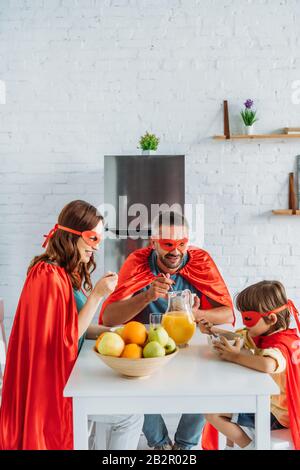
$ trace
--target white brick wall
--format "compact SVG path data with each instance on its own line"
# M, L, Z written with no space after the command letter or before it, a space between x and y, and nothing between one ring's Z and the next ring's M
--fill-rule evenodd
M255 99L260 119L257 125L259 132L270 131L289 125L299 125L300 105L291 103L293 81L300 79L300 42L299 38L300 4L297 0L0 0L0 79L6 83L6 104L0 105L0 294L5 300L7 317L13 317L29 260L41 250L42 237L56 220L56 215L65 203L75 198L83 198L97 205L103 200L103 154L135 153L139 136L146 130L154 130L161 138L160 150L164 153L184 153L187 157L187 202L196 202L198 194L206 207L205 244L220 267L233 294L246 285L263 278L277 278L284 282L290 295L300 304L300 273L299 218L274 217L270 214L271 208L287 207L287 174L295 168L295 156L300 153L300 141L216 142L209 137L222 131L222 99L228 98L230 105L232 131L240 128L238 115L242 102L249 97Z

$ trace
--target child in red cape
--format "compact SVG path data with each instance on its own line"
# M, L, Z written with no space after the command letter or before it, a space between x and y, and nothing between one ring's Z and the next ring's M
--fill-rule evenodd
M245 329L237 331L244 335L244 347L248 350L248 354L242 351L239 339L233 347L225 339L214 346L221 359L260 371L269 373L280 388L280 394L271 397L270 429L290 428L295 449L300 450L300 353L299 349L300 339L296 329L289 329L291 312L294 316L299 330L300 324L297 311L292 301L288 300L283 285L276 281L262 281L243 290L237 297L237 308L241 312ZM227 437L227 449L232 449L234 444L246 450L255 448L254 438L255 418L254 414L245 413L232 415L223 413L224 414L206 414L206 419L214 428L207 426L204 435L203 448L211 449L215 446L216 429ZM249 350L253 353L249 355Z

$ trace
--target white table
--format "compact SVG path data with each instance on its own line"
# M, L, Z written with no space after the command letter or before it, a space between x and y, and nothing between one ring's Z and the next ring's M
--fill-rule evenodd
M119 376L99 359L93 350L94 340L85 342L64 390L64 396L73 398L74 444L74 449L88 449L88 415L134 414L165 414L234 412L249 412L256 413L256 449L270 449L270 394L278 394L279 389L269 375L220 360L216 357L207 344L206 336L197 331L189 347L180 350L178 355L169 364L151 377L134 379Z

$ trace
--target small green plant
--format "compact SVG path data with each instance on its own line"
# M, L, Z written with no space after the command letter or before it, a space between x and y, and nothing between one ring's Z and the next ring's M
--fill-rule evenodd
M157 150L159 143L160 139L153 134L146 132L145 135L141 136L140 141L139 139L140 148L143 150Z
M255 111L251 109L254 103L253 100L249 99L248 98L244 104L245 108L245 109L240 112L242 118L245 125L246 126L252 126L258 119L256 116L256 111Z

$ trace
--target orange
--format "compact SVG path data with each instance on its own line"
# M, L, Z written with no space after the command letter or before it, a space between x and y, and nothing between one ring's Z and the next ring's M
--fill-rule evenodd
M147 332L146 327L142 323L134 321L132 321L124 325L121 335L126 344L133 343L134 343L141 346L146 342L147 338Z
M137 359L142 357L142 347L136 344L127 344L125 347L121 356L123 358Z

